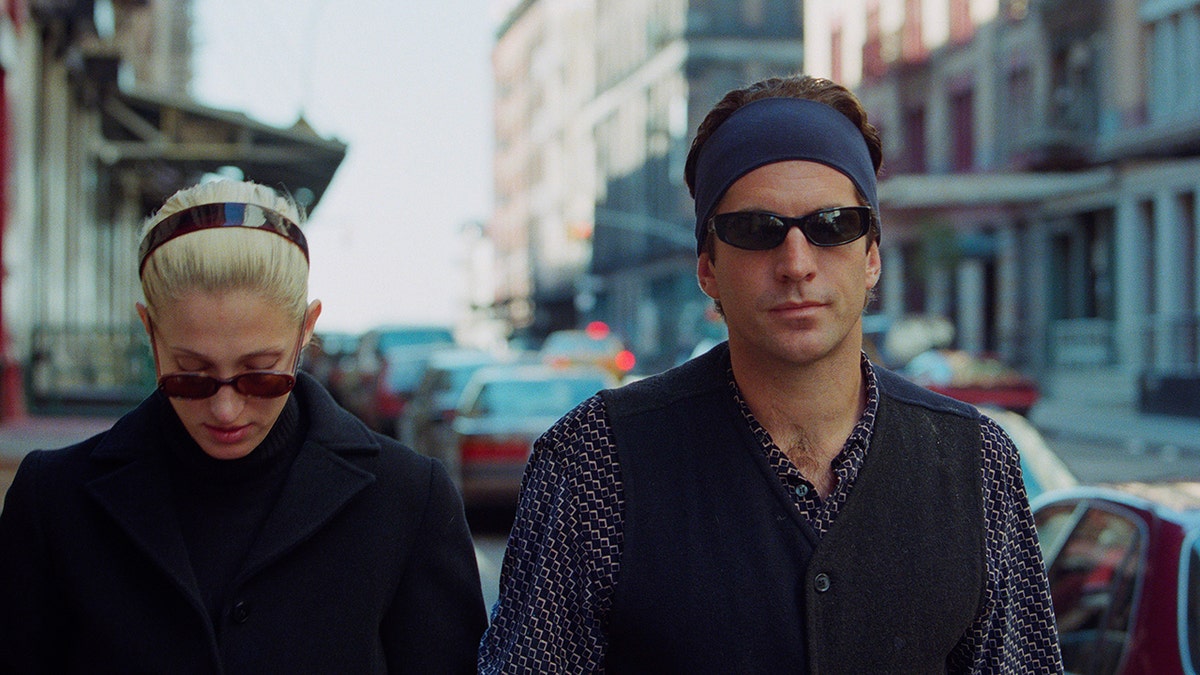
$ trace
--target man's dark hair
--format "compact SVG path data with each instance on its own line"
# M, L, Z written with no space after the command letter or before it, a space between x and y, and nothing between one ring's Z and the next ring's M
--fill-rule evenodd
M804 75L795 75L786 77L774 77L761 80L743 88L730 91L709 112L699 126L690 148L685 165L685 179L690 193L695 197L695 180L696 164L700 149L722 123L737 110L750 102L766 98L794 98L811 100L828 105L846 116L861 132L866 142L876 175L880 172L882 161L882 144L878 130L869 122L866 110L856 96L845 87L830 80ZM873 241L879 241L880 233L877 221L872 226L869 235ZM707 235L703 249L712 254L711 235Z

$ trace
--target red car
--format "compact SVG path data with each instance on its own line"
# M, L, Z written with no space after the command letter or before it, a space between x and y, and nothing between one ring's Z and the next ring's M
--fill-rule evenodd
M1100 487L1078 487L1046 492L1032 502L1048 574L1067 673L1138 675L1196 673L1200 668L1200 483L1178 482L1157 484L1133 483Z
M1039 387L1035 381L989 355L974 355L958 350L940 349L925 352L910 360L901 372L917 383L934 391L977 406L991 406L1013 411L1026 416L1040 397Z

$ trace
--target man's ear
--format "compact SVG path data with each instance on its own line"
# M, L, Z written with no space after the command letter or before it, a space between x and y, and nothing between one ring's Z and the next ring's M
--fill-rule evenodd
M713 266L714 264L708 252L700 252L697 263L697 277L700 288L706 295L715 300L720 300L719 291L717 288Z
M867 250L866 257L866 279L868 283L868 290L877 286L881 276L881 261L880 248L877 241L872 241Z

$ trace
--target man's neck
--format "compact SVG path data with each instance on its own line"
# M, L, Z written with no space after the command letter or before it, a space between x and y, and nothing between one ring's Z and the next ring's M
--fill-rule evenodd
M832 487L833 479L830 463L839 453L862 413L866 399L861 366L861 353L846 349L820 361L807 364L769 363L751 359L740 359L737 351L731 350L731 359L735 379L744 400L752 413L778 446L825 497Z

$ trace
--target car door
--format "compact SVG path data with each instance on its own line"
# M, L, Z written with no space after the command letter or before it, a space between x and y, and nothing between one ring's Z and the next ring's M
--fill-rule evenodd
M1147 536L1145 523L1135 512L1108 502L1085 500L1076 502L1055 503L1039 508L1035 515L1047 569L1066 672L1088 675L1105 675L1119 673L1129 641L1134 606L1142 581Z

